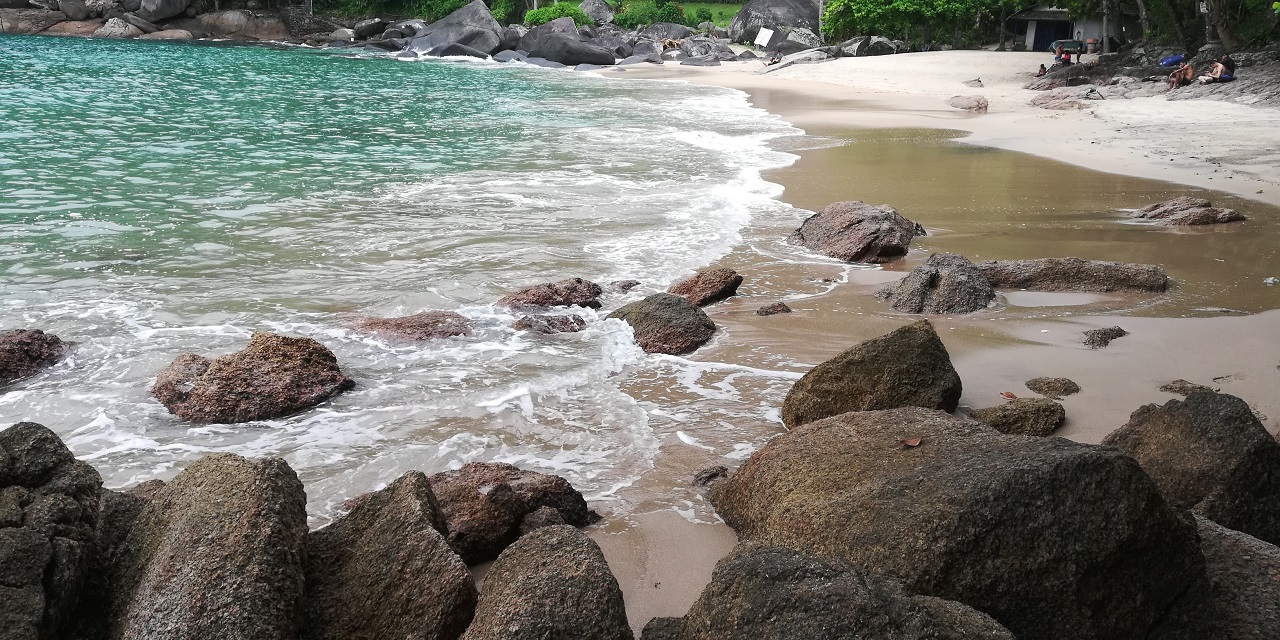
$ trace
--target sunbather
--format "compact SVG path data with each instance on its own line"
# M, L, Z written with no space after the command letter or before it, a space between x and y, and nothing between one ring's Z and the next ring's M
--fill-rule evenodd
M1229 82L1234 80L1234 73L1236 69L1236 64L1228 55L1224 55L1213 62L1208 74L1200 77L1199 80L1202 84L1207 84L1217 82Z
M1168 86L1169 90L1191 83L1195 77L1193 68L1190 64L1184 62L1173 72L1168 77Z

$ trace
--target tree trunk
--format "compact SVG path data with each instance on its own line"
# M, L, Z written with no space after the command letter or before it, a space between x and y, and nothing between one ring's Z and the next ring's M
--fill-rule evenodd
M1103 0L1102 46L1101 53L1110 53L1110 35L1112 27L1112 3L1108 0Z
M998 46L996 50L1001 52L1006 51L1005 43L1006 39L1006 34L1005 27L1007 15L1006 8L1002 1L1000 8L1000 14L998 26L999 36Z
M1210 22L1214 27L1219 39L1226 50L1231 51L1239 49L1241 45L1240 41L1234 34L1229 25L1227 16L1227 12L1224 0L1209 0L1210 18Z
M1190 44L1183 30L1181 23L1181 18L1175 9L1170 0L1158 0L1161 4L1162 8L1166 15L1170 16L1170 22L1176 42L1180 43L1184 47L1190 47Z
M1139 15L1142 32L1142 39L1145 40L1149 37L1152 32L1151 26L1147 11L1145 0L1136 0L1139 11Z

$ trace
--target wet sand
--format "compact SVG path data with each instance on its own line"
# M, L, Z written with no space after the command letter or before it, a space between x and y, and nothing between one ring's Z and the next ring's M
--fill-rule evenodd
M1003 291L993 308L966 316L931 316L965 385L960 412L1002 403L1000 392L1034 396L1022 383L1037 376L1065 376L1079 383L1083 391L1063 399L1068 423L1055 435L1096 444L1141 405L1179 398L1158 388L1178 377L1245 398L1273 434L1280 424L1280 286L1267 286L1262 279L1280 275L1280 211L1268 185L1280 178L1258 168L1258 154L1229 170L1234 178L1214 181L1198 172L1212 166L1189 160L1170 172L1149 163L1087 158L1065 162L976 145L995 139L991 131L956 140L978 118L939 106L935 97L904 94L878 98L751 73L747 70L709 73L669 65L627 73L627 77L681 78L744 89L754 102L807 130L796 164L765 176L786 187L782 200L798 208L793 219L755 221L736 250L714 265L734 268L746 277L739 296L705 309L721 329L716 339L688 359L796 376L858 342L920 318L896 312L870 295L880 284L897 280L935 251L958 252L974 260L1069 256L1162 264L1176 283L1165 295L1073 294ZM693 472L713 464L737 463L682 441L666 428L656 468L630 489L630 495L688 495L688 514L638 498L629 513L593 530L623 588L632 625L638 630L653 616L682 616L708 581L715 562L732 548L736 538L689 485ZM785 243L784 239L809 212L841 199L886 203L930 229L905 259L873 269L844 265ZM1250 221L1204 229L1172 229L1126 223L1123 211L1180 195L1198 195L1244 212ZM1083 346L1084 330L1118 325L1131 333L1101 350ZM1003 140L1036 139L1034 123L1005 119ZM783 431L779 423L762 420L755 424L734 423L767 438ZM754 309L782 299L795 312L761 318ZM723 451L713 432L685 425L701 442ZM659 381L634 381L636 396L663 392ZM1164 176L1185 178L1177 184L1151 178ZM1231 188L1218 192L1206 188L1224 182ZM777 398L777 388L760 396Z

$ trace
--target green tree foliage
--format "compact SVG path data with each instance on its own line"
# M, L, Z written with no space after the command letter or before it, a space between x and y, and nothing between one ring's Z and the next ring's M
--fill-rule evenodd
M518 19L517 12L517 8L515 0L493 0L491 5L490 10L495 19L501 24L505 25L513 23Z
M526 12L523 22L528 26L537 26L562 17L571 17L577 26L591 24L592 20L576 6L567 2L562 2Z
M668 22L686 25L687 19L683 8L670 0L632 0L624 5L623 11L615 16L614 24L629 29L649 25L659 22Z
M896 36L904 35L913 28L921 28L925 33L950 31L959 26L975 25L979 14L999 5L989 0L829 0L823 13L823 32L831 38L838 39L861 34L890 34Z

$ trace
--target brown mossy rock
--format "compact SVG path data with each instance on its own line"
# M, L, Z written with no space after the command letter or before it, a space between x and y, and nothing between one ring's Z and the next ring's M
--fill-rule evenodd
M1056 400L1068 395L1079 393L1081 389L1078 384L1068 378L1054 377L1037 377L1025 382L1025 386L1030 390L1047 398Z
M793 312L789 306L782 302L776 302L760 307L754 313L759 316L766 316L789 313Z
M1167 291L1169 279L1162 267L1155 265L1085 260L1078 257L1024 260L987 261L976 265L994 287L1046 291L1102 292L1125 291L1151 292L1155 293Z
M990 617L964 605L908 594L896 579L859 570L835 558L821 558L789 549L745 542L718 563L710 582L681 622L676 633L666 636L674 640L757 640L763 638L802 638L809 640L964 640L982 638L1013 640L1013 635ZM651 640L648 626L643 640Z
M912 407L892 410L852 412L811 423L772 439L727 480L713 485L708 496L719 514L741 539L840 558L862 569L901 578L907 592L958 601L990 615L1021 639L1204 638L1200 597L1207 585L1194 527L1189 518L1170 508L1136 461L1115 449L1075 443L1064 439L1003 435L984 425L933 410Z
M22 422L0 431L0 638L64 638L74 627L76 611L89 575L101 482L99 472L75 458L53 431L33 422Z
M461 639L469 640L632 640L634 636L628 624L621 591L597 544L572 526L541 527L525 536L505 550L487 573L474 620Z
M470 321L465 317L453 311L427 311L408 316L389 318L366 318L356 324L357 329L377 334L391 339L407 341L423 341L458 336L469 336L472 330Z
M584 499L563 477L522 470L510 464L491 462L466 463L461 469L442 472L430 476L430 484L448 524L448 543L468 565L492 560L519 537L521 524L525 517L543 507L549 507L559 512L566 524L585 527L600 517L588 508Z
M1211 202L1207 199L1188 196L1183 196L1146 206L1132 213L1131 218L1152 220L1163 226L1188 226L1226 223L1247 220L1244 215L1232 209L1212 207Z
M820 419L852 411L863 411L915 406L952 411L956 410L962 391L961 381L952 364L945 347L928 320L922 320L885 335L862 342L811 370L795 383L785 398L781 414L784 425L790 429Z
M426 475L411 470L388 487L367 496L355 508L335 522L308 535L307 540L304 640L378 640L384 638L454 639L461 635L473 617L478 594L467 567L446 543L447 527Z
M710 340L716 330L716 325L699 307L685 298L665 293L659 293L628 304L611 313L606 317L623 320L632 327L635 341L647 353L659 353L680 355L692 352Z
M521 318L513 325L514 329L520 331L531 331L535 333L548 335L559 333L572 333L582 331L586 326L585 320L577 315L528 315Z
M332 352L313 339L255 332L245 349L211 360L192 353L182 354L168 367L159 373L151 392L170 412L186 420L201 423L233 423L281 417L315 406L335 395L354 386L354 382L341 371Z
M303 591L303 563L307 530L305 494L301 482L284 461L277 459L249 460L233 454L219 453L200 458L160 489L142 509L113 560L110 581L112 587L108 637L141 640L184 638L192 640L225 640L229 638L273 640L297 637Z
M1171 400L1164 405L1146 404L1132 414L1128 423L1105 438L1103 444L1115 447L1133 457L1154 481L1171 505L1180 509L1190 509L1222 525L1248 534L1272 544L1280 543L1280 445L1257 419L1245 401L1229 394L1196 391L1182 400Z
M1197 516L1201 546L1205 558L1210 586L1212 616L1220 626L1221 637L1233 640L1275 640L1280 632L1280 548L1243 533L1226 528L1203 517Z
M973 263L963 256L949 253L933 253L924 263L898 282L887 284L875 293L876 298L890 301L893 309L906 313L945 314L957 314L970 313L987 308L995 297L995 292L985 276Z
M1048 398L1018 398L1003 404L970 412L970 417L999 431L1006 434L1038 436L1048 436L1065 423L1066 413L1062 405Z
M1119 326L1113 326L1104 328L1090 330L1083 332L1086 338L1084 344L1092 349L1106 348L1114 339L1128 335L1128 332Z
M593 282L579 278L571 278L559 282L538 284L502 298L496 304L501 307L519 308L530 308L564 306L578 306L596 309L601 307L598 297L603 293L603 289Z
M1190 382L1184 379L1179 379L1163 385L1158 389L1163 392L1186 396L1196 392L1217 392L1219 389Z
M857 200L832 203L804 221L788 240L828 256L848 262L884 263L905 255L913 237L924 234L923 228L902 216L889 205L872 206Z
M743 281L743 277L731 268L714 268L701 271L669 288L668 293L686 298L695 305L704 306L726 299L736 294L738 288Z
M20 329L0 332L0 387L17 380L32 375L41 369L54 364L64 358L70 348L69 344L62 341L55 335L39 330Z

